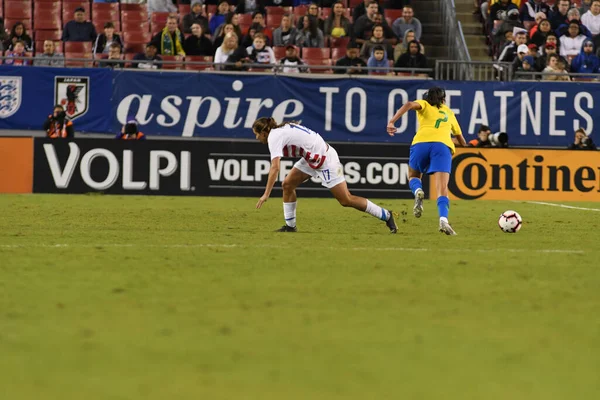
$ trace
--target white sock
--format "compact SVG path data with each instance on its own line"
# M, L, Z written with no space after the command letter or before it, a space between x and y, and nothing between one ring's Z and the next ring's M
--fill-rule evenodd
M283 202L284 217L286 225L292 227L296 227L296 208L297 202L289 202L287 203Z
M370 214L375 217L384 221L387 221L390 217L390 212L381 207L371 202L371 201L367 199L367 207L365 211L365 212Z
M440 217L440 222L443 222L448 223L448 219L445 217Z

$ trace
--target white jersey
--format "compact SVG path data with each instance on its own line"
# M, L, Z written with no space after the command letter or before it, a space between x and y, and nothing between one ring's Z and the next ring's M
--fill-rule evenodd
M268 137L268 143L271 159L279 157L300 157L306 160L309 166L314 169L319 169L325 163L327 150L328 152L329 147L322 137L317 133L301 125L288 123L282 127L271 130Z

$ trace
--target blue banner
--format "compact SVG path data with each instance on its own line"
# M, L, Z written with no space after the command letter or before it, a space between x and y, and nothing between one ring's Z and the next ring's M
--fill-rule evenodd
M61 104L65 109L69 117L73 120L76 130L103 132L109 132L111 125L110 105L112 93L112 71L108 69L67 69L1 65L0 70L0 129L18 129L37 130L41 129L48 115L52 114L54 105Z
M144 133L152 135L253 138L250 127L257 117L271 116L278 120L299 120L331 141L382 142L410 143L417 128L416 114L411 112L397 123L399 135L391 139L385 131L387 121L404 102L421 98L429 86L440 85L446 89L448 106L454 110L467 140L473 138L481 124L489 125L493 131L507 132L511 146L566 146L572 139L574 130L580 127L591 133L594 129L594 106L600 103L600 86L587 83L537 82L441 82L417 80L322 77L313 75L285 76L255 75L235 75L204 73L135 71L116 71L97 69L55 69L51 68L1 67L0 72L3 102L0 111L0 129L39 129L55 102L78 101L74 124L77 131L116 133L129 116L136 116ZM17 90L15 78L21 78L22 87ZM4 105L4 98L12 98L8 105Z

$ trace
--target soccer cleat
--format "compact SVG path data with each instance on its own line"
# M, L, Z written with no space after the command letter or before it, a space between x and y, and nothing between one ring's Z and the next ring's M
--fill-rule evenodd
M422 214L423 210L424 191L421 189L417 189L415 196L415 200L413 209L413 213L416 218L420 218Z
M390 210L389 213L390 213L390 217L386 222L387 227L390 229L390 233L394 234L398 232L397 231L398 229L394 219L394 212Z
M274 232L297 232L297 227L291 227L287 225L285 225L278 229Z
M439 231L446 234L447 235L457 235L457 234L453 229L449 223L444 221L440 221L439 227Z

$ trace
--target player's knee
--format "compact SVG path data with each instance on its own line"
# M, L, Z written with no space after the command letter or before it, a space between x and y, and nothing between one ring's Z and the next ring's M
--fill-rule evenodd
M350 196L344 196L337 199L340 205L344 207L351 207L353 204L351 199Z
M293 191L295 188L293 184L289 181L286 178L282 183L282 187L283 191Z

